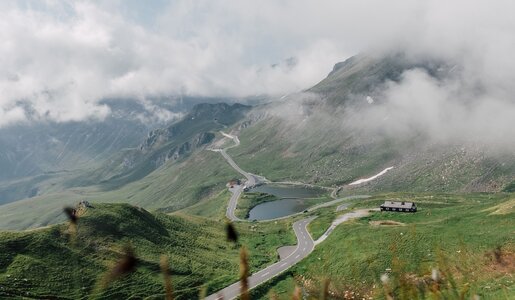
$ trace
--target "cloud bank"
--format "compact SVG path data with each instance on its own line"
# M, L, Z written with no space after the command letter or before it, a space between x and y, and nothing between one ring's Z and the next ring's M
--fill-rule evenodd
M358 111L345 111L346 127L398 138L408 138L417 135L423 135L428 143L448 143L466 145L474 145L493 150L515 150L515 104L513 97L501 97L490 87L483 85L484 90L471 89L464 81L470 75L465 72L458 76L442 80L438 80L420 69L413 69L403 73L401 82L389 82L381 94L381 104L371 104L367 109Z
M242 97L260 94L281 95L309 88L327 74L335 63L361 51L388 51L398 47L414 55L427 55L456 61L464 66L469 83L480 82L489 93L477 110L495 110L501 108L494 103L508 102L515 89L508 83L515 81L515 61L511 57L515 50L515 20L511 15L515 8L512 1L455 1L443 4L439 1L323 1L293 0L266 2L226 0L220 1L188 1L152 2L148 11L124 1L26 1L0 3L0 127L26 119L28 112L42 119L65 121L102 118L109 114L109 108L98 103L103 99L127 97L141 99L178 94ZM405 79L409 87L418 75L407 74ZM398 92L410 92L406 87L391 87Z

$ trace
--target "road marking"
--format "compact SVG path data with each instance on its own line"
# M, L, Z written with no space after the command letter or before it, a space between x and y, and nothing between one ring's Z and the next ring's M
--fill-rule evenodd
M263 274L262 273L261 277L264 277L270 274L270 272L267 272Z
M284 263L279 266L282 267L283 267L287 265L287 263Z
M295 259L299 258L300 255L299 254L295 256Z
M305 246L302 251L305 251L306 250Z

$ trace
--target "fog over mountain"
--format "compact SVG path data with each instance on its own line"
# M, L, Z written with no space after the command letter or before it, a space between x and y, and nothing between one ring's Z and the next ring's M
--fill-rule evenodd
M302 90L311 86L331 70L332 65L360 52L401 50L416 57L431 57L455 63L463 69L459 81L438 83L418 71L406 73L402 81L388 87L387 95L394 103L417 95L416 100L394 104L402 111L411 112L416 105L423 103L436 115L451 110L455 125L482 131L494 131L501 135L511 133L499 130L510 125L508 118L512 115L515 72L515 60L511 59L515 46L515 21L511 15L515 5L510 1L455 1L443 4L439 1L330 1L323 4L309 1L284 1L264 4L238 1L174 1L170 3L155 2L143 5L133 1L113 1L71 2L26 0L22 1L3 1L0 5L0 37L3 41L0 46L0 127L27 119L27 108L42 119L61 121L102 119L109 114L109 108L101 103L101 99L130 97L143 100L149 97L180 94L240 97L259 94L281 95ZM472 104L462 107L449 100L459 91L461 99L466 95L475 98ZM495 125L490 122L469 124L466 120L487 119L496 116ZM436 133L443 128L433 128Z
M311 91L288 95L282 103L272 106L268 112L290 121L293 126L300 124L301 131L308 127L318 127L321 131L334 130L335 136L345 130L372 137L380 136L406 140L416 137L423 137L427 143L461 144L486 149L490 152L505 152L512 153L515 147L515 100L510 92L512 88L509 80L500 80L494 83L482 74L474 72L469 66L449 60L440 60L429 63L420 57L411 58L398 54L362 55L351 58L341 66L337 65L331 74ZM362 77L361 72L365 69L373 68L380 64L376 77ZM358 76L353 85L346 86L353 94L337 90L345 81L353 81L353 76ZM323 105L325 97L339 105ZM397 73L392 77L391 71Z
M515 299L515 84L515 1L511 0L324 0L269 0L0 0L0 299L301 299Z

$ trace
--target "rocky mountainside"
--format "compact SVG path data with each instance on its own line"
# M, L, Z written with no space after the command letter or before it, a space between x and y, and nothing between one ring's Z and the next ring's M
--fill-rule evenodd
M124 101L124 103L109 102L112 114L102 121L95 120L80 122L54 123L50 122L36 121L15 125L0 129L0 194L0 204L9 202L27 197L33 197L44 192L41 182L56 178L60 178L87 168L100 166L110 155L128 147L136 147L151 128L156 126L161 122L146 121L142 118L149 118L150 114L144 107L136 102Z
M388 55L381 55L377 56L364 54L357 55L334 65L333 69L328 76L307 91L322 95L327 102L336 105L349 104L349 102L362 103L359 98L364 95L369 95L373 97L380 94L386 83L391 82L399 82L404 72L408 70L419 69L424 71L434 78L441 79L452 76L452 72L456 70L456 66L437 59L417 58L409 57L403 53L392 53Z
M217 136L221 136L219 130L230 130L230 127L245 119L251 107L246 105L221 103L209 104L197 104L179 120L165 127L153 129L132 148L126 148L111 154L100 164L73 172L63 173L56 173L52 176L39 176L17 181L4 186L4 194L10 193L14 196L26 195L30 192L26 188L36 186L40 192L32 197L0 206L0 215L7 216L0 221L0 227L15 229L42 226L62 220L63 216L60 211L63 205L86 199L99 202L126 202L164 211L173 211L199 202L219 192L225 187L226 180L234 177L234 171L215 152L203 151ZM35 214L34 207L38 207L41 213ZM28 220L22 215L31 215Z
M204 147L213 141L217 132L232 125L243 118L252 107L240 104L216 103L218 104L199 104L193 107L191 111L180 120L167 127L155 129L149 132L147 136L138 147L122 151L113 155L105 165L88 173L82 175L69 181L68 186L79 185L83 186L100 184L105 191L117 188L129 183L143 178L168 162L172 163L183 161L188 158L191 153Z
M46 174L15 182L7 186L0 185L0 191L9 192L13 199L36 197L0 206L0 215L6 216L0 223L5 228L22 228L45 225L56 221L62 205L82 199L103 202L127 202L169 212L178 210L214 197L225 188L225 182L237 175L218 154L204 150L214 141L221 137L218 131L237 132L241 145L227 151L243 169L275 181L299 181L328 186L343 186L342 193L365 193L403 191L416 192L487 192L512 191L515 183L515 152L477 141L465 142L458 139L437 140L425 133L423 127L394 134L390 130L400 124L398 120L377 109L389 101L385 94L386 89L406 80L406 74L413 72L437 85L460 74L459 66L434 60L416 60L397 54L384 57L360 55L336 65L328 77L306 92L287 96L283 99L252 107L239 104L200 104L193 107L182 119L167 126L150 130L134 146L111 153L100 166L94 165L79 172ZM388 173L364 184L348 186L352 181L372 176L389 167L394 167ZM19 220L32 207L45 207L44 212L30 220ZM379 120L373 128L368 126L373 120ZM407 100L417 100L418 94Z
M337 64L327 77L305 93L290 95L283 100L259 109L267 116L240 132L241 146L230 150L238 163L245 169L273 180L288 180L301 181L331 186L343 186L357 179L372 176L389 167L394 167L388 174L367 184L348 187L352 192L407 191L456 191L472 192L509 190L515 180L515 155L508 147L500 148L491 143L483 142L479 139L468 141L452 136L446 139L428 133L434 124L427 124L417 121L419 128L406 126L396 119L401 114L396 112L398 105L397 98L387 99L385 90L392 87L397 88L410 72L437 86L460 75L460 66L428 59L423 60L406 57L402 54L379 56L359 55ZM426 95L413 94L407 101L414 101ZM425 113L422 105L420 109L420 116ZM417 108L422 103L409 106ZM382 104L388 100L388 106Z
M225 122L231 124L236 116L229 113L223 117L224 109L230 110L231 105L223 104L219 111L210 112L211 104L197 104L202 101L220 101L216 98L199 98L185 97L180 101L176 99L155 101L148 103L130 100L117 100L105 101L112 113L104 120L58 123L35 121L14 125L0 129L0 200L0 204L35 196L78 185L96 184L109 177L88 178L88 173L100 174L94 170L105 170L106 166L116 169L120 167L126 171L137 167L139 159L149 163L147 171L139 173L144 175L170 159L176 160L195 149L211 141L215 137L210 133L201 131L197 134L189 134L200 128L211 126L203 121L210 119L216 128L223 128ZM191 108L197 115L189 115L190 120L176 124ZM164 150L166 144L172 140L177 141L170 149ZM115 169L107 172L112 175Z

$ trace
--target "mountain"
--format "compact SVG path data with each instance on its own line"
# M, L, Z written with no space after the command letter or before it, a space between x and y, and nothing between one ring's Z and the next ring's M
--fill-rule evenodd
M377 109L388 103L386 89L402 84L408 74L414 74L440 86L461 70L451 63L428 59L418 60L399 53L385 56L359 55L336 65L327 78L308 90L263 104L253 106L218 102L193 105L174 122L140 123L126 116L107 120L106 124L63 124L57 129L42 128L31 137L17 141L14 132L6 135L6 166L11 166L9 178L0 183L0 193L9 203L0 205L0 228L26 231L0 231L0 298L163 298L164 292L159 263L161 254L169 256L175 295L180 299L193 299L203 290L209 294L238 280L238 247L243 244L250 251L249 272L255 272L277 260L277 248L295 244L292 222L310 216L317 216L307 228L312 237L320 237L340 213L330 206L273 222L238 222L234 225L240 236L239 245L228 244L224 232L226 204L230 196L226 182L241 177L217 152L208 150L232 143L220 131L238 135L241 144L226 151L242 169L275 181L294 181L341 188L339 195L371 194L370 198L359 198L346 203L351 209L376 207L387 200L416 201L420 211L415 214L369 212L367 217L341 225L303 261L253 292L258 297L265 299L271 287L289 297L296 284L312 295L320 294L319 286L326 283L332 295L345 296L350 291L369 297L383 295L383 284L379 279L384 272L391 276L393 286L403 289L402 283L410 279L409 292L429 293L434 286L431 276L435 269L444 271L445 293L468 292L482 296L512 294L513 240L509 232L496 229L513 227L513 192L515 184L515 154L487 143L471 143L456 139L438 140L418 129L392 135L387 129L398 120L385 118ZM103 279L128 250L134 249L137 269L102 289ZM80 208L77 228L68 223L62 208L86 200L94 207ZM39 156L25 165L12 158L18 154L16 147L35 147ZM77 144L72 147L52 146L48 141L57 136ZM348 183L377 174L384 174L365 184L353 185ZM379 128L367 127L370 115L380 119ZM119 128L120 140L116 138L111 128Z
M3 171L0 175L0 180L10 180L50 172L79 168L84 165L94 164L112 153L127 147L133 147L141 140L148 131L159 123L143 122L144 118L151 119L151 113L140 103L126 100L121 103L112 100L103 102L111 109L111 114L103 120L92 120L80 122L73 122L59 123L47 121L33 121L5 127L0 130L0 149L1 147L0 165Z
M83 185L100 184L105 191L120 187L128 183L141 179L165 164L184 161L191 153L206 146L213 141L217 132L232 125L243 118L251 107L239 104L228 104L224 103L210 104L197 104L180 120L167 127L155 129L149 132L146 138L136 147L122 151L113 155L103 167L94 170L91 174L87 174L82 177L93 178L93 180L73 179L72 183L79 181Z
M402 78L403 73L408 70L419 69L438 79L442 79L449 76L454 69L454 65L437 59L424 58L418 57L411 57L404 53L400 52L376 55L372 54L360 54L352 57L342 62L335 64L332 71L320 82L306 91L321 95L328 102L335 105L339 105L358 100L359 96L366 95L375 96L383 89L385 84L389 82L399 82Z
M383 56L358 55L336 65L331 73L319 83L304 93L290 95L283 100L255 109L253 113L261 116L240 132L241 146L228 150L242 168L256 174L261 174L272 180L279 181L292 180L331 186L343 186L357 179L370 177L389 167L394 167L387 175L362 186L346 187L343 191L356 192L412 191L481 192L508 190L515 180L515 154L508 148L499 148L494 143L466 142L458 138L438 139L427 134L424 128L398 128L395 116L395 105L391 105L386 112L381 110L385 98L384 89L404 79L404 73L417 72L436 84L442 84L446 80L457 77L460 68L451 63L443 63L436 60L407 58L402 53Z
M195 204L216 194L225 188L225 182L238 174L217 154L204 149L216 138L221 137L220 130L229 128L235 123L245 118L250 106L238 104L215 103L195 105L190 112L177 121L166 127L154 129L134 147L120 150L104 160L100 166L94 165L90 168L67 174L56 174L57 178L43 179L39 184L43 192L33 197L0 206L0 214L6 216L0 220L0 228L18 229L48 225L63 220L62 207L85 199L98 202L127 202L151 209L158 209L164 211L174 211ZM21 181L18 188L31 187L32 181ZM35 212L32 207L38 207L41 211ZM12 184L7 187L13 188Z
M204 151L213 143L222 138L219 131L234 132L240 137L241 145L227 151L243 169L275 181L299 181L327 186L342 186L341 194L408 191L413 192L487 192L510 191L515 183L515 155L509 151L493 151L488 144L466 143L456 140L437 141L418 130L409 131L405 134L388 134L387 127L395 124L395 120L381 119L379 129L369 130L364 121L385 102L384 90L394 84L402 82L410 72L418 72L438 84L459 75L460 68L453 63L410 57L396 53L382 56L361 54L337 64L328 76L306 92L289 95L283 99L251 107L239 104L212 103L195 105L179 120L168 125L151 129L130 147L111 152L98 162L74 172L58 171L0 184L0 191L14 199L27 198L0 207L0 212L4 217L0 222L0 227L14 229L42 226L62 220L61 206L84 199L101 202L126 202L150 209L171 212L210 200L224 190L226 181L238 175L216 152ZM389 167L393 167L387 174L363 185L347 186L351 181L372 176ZM43 210L37 214L32 213L34 206ZM23 218L28 213L32 218Z
M235 116L230 116L230 111L225 118L222 112L209 112L209 104L197 104L203 101L218 101L218 98L199 98L185 97L180 100L176 99L161 100L148 103L130 100L111 100L102 102L110 107L111 113L105 120L92 120L88 121L59 123L36 121L15 125L0 129L0 203L5 204L16 200L33 197L75 186L98 184L100 180L97 175L103 172L118 177L110 183L117 186L124 180L134 180L142 177L161 165L167 159L166 155L174 156L176 159L213 138L209 135L187 136L191 132L212 126L223 129L223 122L231 122ZM158 145L152 145L153 149L145 149L145 143L150 143L153 137L172 139L172 132L174 141L181 148L166 150L173 153L157 153L165 150L165 145L158 151ZM192 109L199 114L197 121L210 118L217 124L197 123L192 119L182 125L163 127L181 119L186 113ZM114 175L116 169L126 167ZM220 117L220 124L216 123L216 117ZM106 174L102 179L109 179ZM145 150L145 155L140 154Z
M41 182L65 176L78 171L88 168L101 166L106 158L122 149L136 146L152 128L170 120L153 120L153 113L148 111L142 104L136 101L122 100L104 102L111 109L111 113L105 120L92 120L80 122L73 122L59 123L35 120L0 129L0 167L3 171L0 175L0 204L28 197L33 197L45 192L44 188L40 186Z

